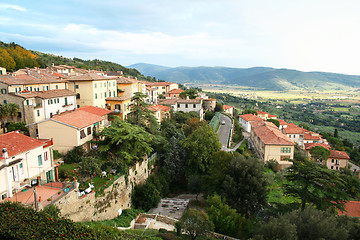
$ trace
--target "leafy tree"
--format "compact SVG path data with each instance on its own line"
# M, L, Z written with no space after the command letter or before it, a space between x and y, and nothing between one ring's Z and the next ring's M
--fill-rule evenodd
M280 126L280 122L276 119L267 119L266 121L274 123L278 128Z
M210 221L209 217L204 211L191 208L184 212L179 222L179 224L190 236L192 240L196 239L199 236L205 235L207 231L212 231L214 227L212 222Z
M179 132L173 136L165 147L165 150L162 156L163 165L167 170L170 176L172 176L175 185L184 185L185 174L186 164L185 152L180 143L185 137L183 133Z
M73 150L68 151L64 158L63 158L65 163L69 164L73 163L77 163L81 162L82 159L85 153L84 149L80 146L77 146L72 149Z
M248 217L255 215L257 212L267 204L267 183L264 177L264 167L262 162L257 159L251 158L246 159L244 156L239 156L232 159L225 172L225 178L222 184L221 195L226 198L227 202L240 213L244 214Z
M186 121L186 124L183 129L185 136L187 136L191 135L194 131L200 127L206 125L204 124L208 124L204 121L201 121L197 118L191 118Z
M190 98L188 99L195 99L197 97L197 93L196 89L191 88L189 89L184 91L179 94L180 98L185 99L188 97Z
M337 138L338 138L338 130L339 129L335 128L334 133L334 137Z
M201 177L198 175L192 175L188 177L188 189L191 193L196 194L196 198L197 200L198 196L201 192L202 188L202 184Z
M146 129L154 131L153 127L157 129L158 125L157 121L151 110L147 109L150 105L145 102L146 95L140 92L135 92L133 97L131 99L132 103L130 106L132 111L128 116L128 122L135 124L140 127L144 127Z
M10 104L0 104L0 121L1 121L4 133L5 133L6 129L5 128L5 124L8 117L14 118L17 114L19 110L19 106L18 105L13 103L8 103Z
M324 165L306 159L302 161L292 160L293 164L285 176L288 181L288 183L284 185L286 194L299 198L301 201L301 209L304 210L307 203L313 203L318 209L325 210L332 206L342 210L345 202L350 196L344 180L340 176L338 172L330 170Z
M348 239L349 233L345 228L341 226L338 220L339 218L330 211L326 211L326 212L309 207L307 207L302 211L298 210L282 215L277 218L271 217L267 223L260 223L255 229L255 234L254 239L297 239L301 240L316 239L332 239L336 240L344 239Z
M147 132L141 127L139 127L118 119L115 119L112 123L110 127L104 128L100 135L104 139L99 141L99 152L107 154L111 158L118 157L124 160L127 164L131 164L135 161L141 160L145 154L149 155L152 151L151 143L153 139L153 135L152 135Z
M209 169L210 161L212 154L220 150L221 149L221 145L218 139L218 136L208 124L202 126L197 129L189 136L185 139L180 142L185 151L187 155L187 169L188 175L199 174L203 174L207 173Z
M90 176L91 179L94 175L99 175L101 172L100 165L100 161L97 159L93 157L86 157L85 159L84 157L80 163L80 173L84 176Z
M24 122L12 122L8 124L7 127L8 132L15 131L17 130L22 131L27 133L28 132L28 128L24 126L27 124Z
M161 123L160 127L160 131L162 135L168 139L169 139L175 135L178 131L178 129L176 123L173 119L167 118L165 118Z
M330 152L329 150L325 148L320 146L317 146L310 149L311 158L316 161L321 161L319 162L325 161L329 158L330 154Z
M132 203L135 208L140 209L147 211L152 208L157 206L161 198L161 194L160 193L152 183L150 183L146 182L145 184L141 185L136 185L133 190L132 197Z
M272 160L267 161L265 165L265 167L270 169L274 172L276 173L278 170L279 162L274 159L270 159Z
M221 103L217 102L214 110L216 112L222 112L223 110L223 105Z
M237 213L235 209L233 209L228 205L226 203L225 199L221 198L221 196L215 194L207 199L207 206L208 206L206 210L208 214L210 219L214 224L215 228L215 232L243 239L248 235L248 230L249 224L245 217Z
M204 117L206 121L212 121L210 120L214 117L215 113L211 111L206 111L205 113L205 117Z
M256 110L250 109L246 109L241 113L244 114L251 114L258 115Z

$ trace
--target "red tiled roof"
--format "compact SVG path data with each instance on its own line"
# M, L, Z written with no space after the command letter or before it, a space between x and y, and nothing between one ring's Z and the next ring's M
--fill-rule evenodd
M331 147L329 145L322 143L304 143L305 150L309 150L314 147L318 146L323 147L329 150L330 150Z
M152 105L148 107L151 111L168 111L172 108L158 104L156 105Z
M278 120L281 126L282 125L287 125L287 122L281 119L278 119Z
M228 105L223 105L223 108L224 110L231 109L234 107Z
M78 128L84 128L101 121L105 119L103 116L98 115L91 113L87 111L79 110L78 109L70 112L66 112L59 115L55 116L48 120L48 121L52 120L53 121L62 123Z
M26 136L15 131L11 132L0 135L0 149L5 148L7 148L8 152L8 156L11 157L30 150L39 147L46 145L46 143L42 141ZM0 160L4 159L1 154L0 156Z
M256 111L258 115L265 115L269 113L262 111Z
M60 97L67 96L73 96L77 95L73 92L67 89L57 89L57 90L39 91L28 92L15 94L16 95L25 98L29 98L38 97L43 99L47 99Z
M181 94L179 93L184 92L184 90L180 89L174 89L170 91L169 90L168 94Z
M289 126L292 123L290 123L286 129L285 127L284 130L285 134L304 134L307 130L300 127L294 126L296 127L292 126L290 128Z
M202 99L198 98L194 99L176 99L177 103L183 103L187 104L185 103L192 104L197 104L201 103Z
M264 144L273 145L295 145L295 143L288 137L279 130L273 123L269 122L264 122L261 125L252 127L252 131L256 134L255 135L259 137ZM259 123L255 123L254 125L258 124Z
M339 214L340 215L347 215L353 217L360 217L360 201L347 201L344 206L345 210L344 212L340 211Z
M276 115L268 114L269 119L270 118L277 117Z
M313 133L315 132L307 131L309 132L305 132L304 135L304 140L319 140L321 139L321 135L317 134L319 133Z
M251 114L242 114L244 115L240 115L238 116L248 122L251 121L263 121L263 119L255 115Z
M112 77L102 76L95 73L91 73L87 72L87 73L81 75L69 77L70 78L66 78L67 81L86 81L103 80L113 80L117 79L116 77Z
M292 123L288 123L287 126L287 128L297 128L298 126L296 124Z
M346 152L334 150L330 150L330 154L329 158L338 159L350 159L350 158L347 154Z
M103 116L108 114L112 112L113 111L111 111L107 109L97 107L93 106L85 106L78 108L77 111L86 111L86 112L100 116Z

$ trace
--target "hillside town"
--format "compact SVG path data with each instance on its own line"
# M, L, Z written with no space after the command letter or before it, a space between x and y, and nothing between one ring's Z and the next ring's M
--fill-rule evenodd
M186 144L185 138L201 128L207 120L212 127L211 134L193 141L200 142L220 138L222 146L217 143L208 158L216 156L216 152L221 149L229 155L241 148L242 144L246 143L242 150L260 159L263 165L275 164L274 171L290 168L294 165L295 152L299 149L305 153L307 158L326 166L330 170L339 172L344 169L348 169L360 179L360 172L346 152L334 149L322 135L278 118L274 115L259 110L241 114L231 106L221 103L221 110L216 99L194 89L188 89L176 83L158 81L150 82L124 75L121 71L108 71L86 70L66 65L53 65L47 68L25 68L10 73L4 68L0 68L0 104L7 107L7 111L1 111L1 125L0 146L2 153L0 160L0 202L19 202L24 206L40 211L52 205L59 209L61 216L79 222L101 221L116 218L123 210L132 208L134 203L134 188L145 184L152 175L161 171L154 165L163 150L156 150L157 140L148 133L154 131L173 131L172 136L177 136L175 131L165 125L170 123L173 116L188 124L184 129L185 136L166 141L182 141L184 149L193 147L195 143ZM153 227L157 224L172 231L190 200L178 198L172 201L164 197L159 205L173 207L163 216L156 211L140 214L132 227ZM192 176L212 173L211 165L206 166L190 160L188 166L176 171L185 171L177 181L179 185L188 178L189 183ZM358 201L349 201L343 210L348 209L348 215L360 218L360 205ZM102 165L101 169L91 162L97 157L96 153L107 159L111 163ZM76 152L80 152L79 156L86 158L90 165L84 165L81 161L69 160ZM171 161L176 161L176 155L170 155L170 163L165 163L171 170ZM244 137L238 140L233 140L236 133ZM229 236L213 233L215 237L224 238ZM249 217L253 212L245 210L244 216ZM137 124L148 131L134 129ZM155 130L151 129L153 123L161 127ZM123 126L128 132L118 130L117 126ZM122 163L117 162L118 153L122 156ZM192 191L197 200L200 191ZM203 149L194 149L192 154L199 153ZM150 201L144 197L141 197L142 202ZM241 127L240 132L236 130L238 123ZM16 123L24 123L16 129ZM221 130L225 136L222 143ZM15 125L15 129L10 131L11 125ZM61 170L65 166L73 168ZM151 218L156 222L150 224ZM131 138L135 135L142 137ZM136 115L143 111L143 115ZM245 161L251 161L250 157Z

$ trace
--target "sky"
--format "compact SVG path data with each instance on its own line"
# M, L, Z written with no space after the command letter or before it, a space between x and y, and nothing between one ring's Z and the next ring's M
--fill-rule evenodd
M245 68L259 66L294 69L305 71L321 71L360 75L359 59L360 55L360 33L359 29L360 17L360 0L197 0L63 0L59 1L49 0L0 0L0 40L7 43L14 42L28 49L49 53L71 58L96 59L111 61L127 66L137 63L147 63L172 67L183 66L219 66Z

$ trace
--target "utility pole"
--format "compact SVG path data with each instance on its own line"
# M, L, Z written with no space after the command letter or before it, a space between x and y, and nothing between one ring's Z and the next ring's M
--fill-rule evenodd
M36 191L36 186L34 186L34 190L32 191L34 191L34 195L35 209L37 212L38 208L37 196Z

